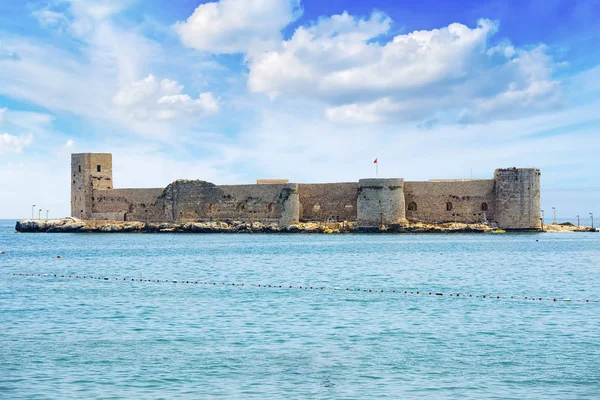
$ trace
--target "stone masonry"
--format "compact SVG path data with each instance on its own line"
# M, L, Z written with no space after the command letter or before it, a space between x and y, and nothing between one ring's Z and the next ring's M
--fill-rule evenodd
M199 180L177 180L164 188L144 189L114 189L111 154L84 153L71 155L71 216L88 220L100 220L160 222L249 221L276 223L285 226L311 221L356 221L361 229L395 225L404 226L412 222L438 223L449 222L475 223L480 222L496 223L500 229L517 230L540 230L540 170L533 168L496 169L493 179L435 180L420 182L405 181L401 178L385 179L362 179L358 182L312 184L289 183L285 180L261 180L256 184L234 185L219 185Z

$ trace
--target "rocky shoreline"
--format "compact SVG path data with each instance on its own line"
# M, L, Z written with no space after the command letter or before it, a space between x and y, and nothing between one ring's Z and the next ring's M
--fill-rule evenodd
M329 233L333 234L346 233L471 233L502 232L484 224L465 224L457 223L435 224L414 223L407 226L388 226L382 229L378 228L358 228L354 222L336 223L303 223L282 227L275 223L269 224L258 222L233 221L225 222L221 221L184 223L156 223L86 220L69 217L68 218L48 220L22 220L17 222L15 228L17 232L27 232L72 233L76 232L87 233L121 233L125 232L140 233Z

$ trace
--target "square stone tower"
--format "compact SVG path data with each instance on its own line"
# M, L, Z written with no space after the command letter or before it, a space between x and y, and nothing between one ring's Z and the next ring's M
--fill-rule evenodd
M108 190L113 188L112 173L112 154L108 153L80 153L71 155L71 216L83 219L90 219L92 216L94 198L93 193L96 190Z

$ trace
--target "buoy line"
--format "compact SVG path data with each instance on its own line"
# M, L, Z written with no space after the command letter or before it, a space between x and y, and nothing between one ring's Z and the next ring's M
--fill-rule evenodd
M200 285L230 287L252 287L266 289L290 289L324 291L337 291L371 293L382 293L404 295L446 297L468 299L505 300L516 300L556 302L599 303L598 300L564 298L552 297L530 296L521 296L495 295L481 294L477 295L465 293L458 293L454 292L448 293L426 290L425 291L390 289L380 289L353 287L335 287L308 285L286 285L234 283L234 282L164 279L125 278L101 276L83 275L47 274L32 274L12 273L11 276L30 277L45 277L67 279L88 279L106 281L124 281L141 283L167 283L191 285Z

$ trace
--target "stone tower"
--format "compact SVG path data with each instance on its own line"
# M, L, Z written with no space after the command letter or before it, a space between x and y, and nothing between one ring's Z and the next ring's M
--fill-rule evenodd
M291 184L287 183L283 189L282 194L284 198L282 206L282 214L279 222L280 226L288 226L299 222L300 209L300 205L298 189L298 184Z
M391 179L359 179L357 203L357 219L359 227L378 227L381 225L407 225L405 213L404 181L401 177Z
M80 153L71 155L71 216L84 219L90 219L92 214L93 200L93 194L94 190L104 190L113 188L112 175L112 155L109 153Z
M533 168L510 168L508 169L499 169L495 170L494 178L495 182L495 220L500 228L504 229L527 230L536 230L541 228L540 213L540 173L539 169Z

